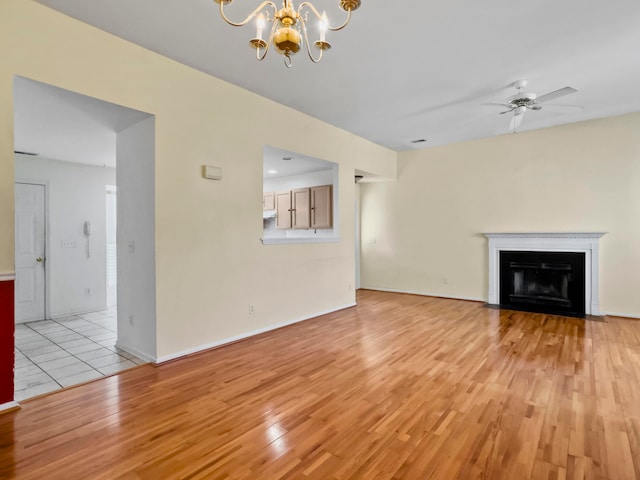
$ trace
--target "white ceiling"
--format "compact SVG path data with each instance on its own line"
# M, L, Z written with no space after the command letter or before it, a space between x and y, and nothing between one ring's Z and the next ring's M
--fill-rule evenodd
M14 150L31 153L50 159L94 165L116 167L116 133L148 117L148 114L17 76L14 82Z
M528 90L539 95L570 85L580 91L555 102L582 105L584 110L549 108L526 114L520 130L527 130L640 110L640 2L636 0L613 0L601 1L567 0L447 2L364 0L346 30L328 34L333 46L320 65L312 64L302 51L294 59L294 68L285 69L281 57L273 52L262 62L258 62L247 41L256 34L253 25L235 29L222 21L213 0L39 0L46 5L133 42L398 151L508 133L509 117L498 113L500 107L482 106L482 102L503 101L515 91L508 85L521 78L529 79ZM336 0L315 0L318 7L336 24L342 13ZM236 19L243 17L259 0L229 4L227 13ZM424 138L429 141L415 146L410 140Z
M328 170L331 170L335 164L332 162L311 157L296 153L268 146L265 146L263 150L263 176L265 179L270 178L276 178Z

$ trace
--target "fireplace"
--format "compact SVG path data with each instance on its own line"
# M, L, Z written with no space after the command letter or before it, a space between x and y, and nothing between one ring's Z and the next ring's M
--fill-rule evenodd
M550 297L546 300L568 309L563 313L577 312L573 314L599 315L599 239L606 234L602 232L586 233L519 233L484 233L489 240L488 285L488 304L497 306L510 304L511 300L523 300L530 307L536 299L532 297ZM519 297L515 290L507 295L514 295L513 299L509 296L509 302L503 303L502 293L505 282L511 282L513 273L504 273L501 268L501 257L503 252L527 252L573 254L581 254L583 258L583 281L575 281L575 275L579 271L579 267L574 271L563 280L562 269L556 270L554 274L548 267L550 262L540 261L526 273L523 266L514 268L518 274L518 292L525 292L523 297ZM585 295L578 297L564 298L565 280L568 297L571 277L571 289L581 289ZM537 287L527 280L536 268L541 282ZM566 266L571 263L564 261L557 262ZM576 307L577 302L582 304L582 309ZM536 263L536 261L528 262L526 258L522 263ZM517 264L520 260L509 260Z
M500 254L500 306L513 309L563 315L584 316L585 312L585 252L519 251L510 251L502 250Z

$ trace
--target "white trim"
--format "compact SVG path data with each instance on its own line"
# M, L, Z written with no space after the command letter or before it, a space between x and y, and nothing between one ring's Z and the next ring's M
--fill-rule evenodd
M385 288L373 287L361 286L360 289L366 290L379 291L393 293L416 295L422 296L442 298L447 299L469 301L486 303L486 300L482 298L455 296L451 295L420 291L413 291L390 289Z
M20 404L15 401L11 401L3 404L0 404L0 412L7 410L16 408L20 408Z
M515 232L513 233L484 233L485 236L489 238L500 238L511 239L515 238L526 239L589 239L591 240L600 238L609 232L570 232L566 233L562 232Z
M109 309L106 306L105 307L96 309L97 308L93 308L89 310L74 310L66 312L60 313L51 314L48 318L52 320L56 320L65 318L71 316L76 316L94 313L98 312L102 312Z
M120 340L117 340L115 346L117 348L127 352L145 361L152 363L156 363L155 357L144 352L140 350L122 343Z
M634 319L640 319L640 316L623 313L605 312L601 312L601 315L612 316L625 318Z
M361 214L361 187L359 183L355 183L354 221L355 252L355 286L356 290L361 287Z
M15 279L15 273L0 273L0 281L14 281Z
M332 236L334 237L311 237L289 238L262 238L261 240L264 245L293 244L308 244L331 243L336 243L340 242L340 237Z
M519 232L515 233L487 233L483 234L489 239L489 279L488 304L498 305L500 288L499 252L504 250L511 251L556 251L585 253L585 313L591 315L599 315L599 239L607 232L572 232L568 233L552 232L538 232L532 233Z
M159 357L154 361L157 365L189 355L221 346L274 330L297 323L356 306L356 303L352 303L322 312L317 313L309 317L302 317L245 333L235 336L202 345L171 354Z

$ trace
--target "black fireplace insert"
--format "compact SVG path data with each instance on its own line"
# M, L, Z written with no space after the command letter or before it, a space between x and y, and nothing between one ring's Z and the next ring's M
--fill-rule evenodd
M505 308L545 313L574 316L585 316L585 254L581 252L504 251L500 251L500 305Z

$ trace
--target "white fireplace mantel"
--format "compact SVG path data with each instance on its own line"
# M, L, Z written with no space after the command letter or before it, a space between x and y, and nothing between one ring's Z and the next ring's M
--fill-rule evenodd
M489 281L488 304L497 305L501 302L499 298L500 286L500 251L504 250L513 251L546 251L579 252L585 253L585 313L592 315L599 315L599 296L598 292L599 286L598 276L599 240L606 232L544 233L536 233L520 232L516 233L487 233L483 234L489 239Z

